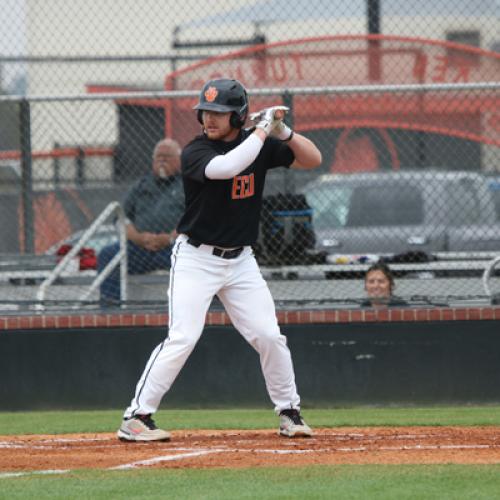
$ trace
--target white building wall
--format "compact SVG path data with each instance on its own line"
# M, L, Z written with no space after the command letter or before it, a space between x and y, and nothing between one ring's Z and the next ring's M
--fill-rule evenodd
M181 3L173 0L160 1L156 0L127 1L105 0L26 0L27 34L27 54L31 56L99 56L135 55L172 53L171 46L172 34L175 26L196 18L200 13L198 0L186 0ZM55 63L32 63L27 66L28 93L32 95L64 95L85 94L87 83L116 84L161 88L165 77L172 70L168 62L126 63L113 63L59 62ZM58 106L35 104L32 110L33 133L32 144L35 150L51 149L55 142L62 144L114 144L118 138L116 107L113 103L99 101L90 103L62 103ZM208 1L205 6L216 12L244 4L244 0L229 0L222 2Z

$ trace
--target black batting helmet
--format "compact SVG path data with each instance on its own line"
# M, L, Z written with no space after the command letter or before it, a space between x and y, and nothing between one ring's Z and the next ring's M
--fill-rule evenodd
M249 106L247 93L244 87L238 80L230 79L215 79L207 82L202 89L200 94L199 103L193 109L198 110L197 119L202 124L202 110L221 112L231 112L230 125L235 128L240 128L244 125L247 115Z

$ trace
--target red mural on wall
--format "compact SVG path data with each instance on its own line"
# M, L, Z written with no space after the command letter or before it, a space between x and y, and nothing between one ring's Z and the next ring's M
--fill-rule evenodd
M500 74L500 54L469 46L444 41L382 35L348 35L295 40L255 46L202 61L168 75L165 80L165 89L198 89L210 78L227 77L239 79L249 89L307 87L335 87L334 93L296 96L293 101L294 126L300 131L323 129L354 129L369 128L381 130L394 129L414 130L448 135L489 144L500 145L499 113L500 95L497 90L470 91L434 90L425 92L407 91L353 92L354 87L369 85L453 84L498 81ZM190 129L190 115L185 116L197 99L172 100L166 108L165 135L178 135L182 143L197 129ZM375 161L368 138L351 137L345 145L338 160L346 169L348 155L353 153L355 141L368 167ZM251 105L254 110L280 98L279 90L274 97L251 97ZM482 120L462 118L479 114ZM377 66L378 72L370 71Z
M61 240L71 233L71 226L67 215L61 202L57 197L55 191L38 195L34 199L33 207L34 221L34 253L38 254L42 253L53 244ZM22 208L22 201L21 199L18 208L20 249L23 254L26 250L26 243L24 239L24 218Z
M446 41L384 35L340 35L293 40L253 46L204 60L167 75L163 84L166 90L199 90L208 79L226 77L238 79L250 90L252 110L259 109L284 98L281 94L286 88L313 87L319 91L293 97L293 124L298 131L329 130L343 130L339 143L335 145L332 169L336 171L372 170L379 164L373 137L359 135L360 130L377 130L388 151L392 168L399 168L398 154L387 131L391 129L434 133L492 145L500 146L500 92L492 88L479 91L439 90L414 91L381 89L376 92L363 92L363 86L429 84L457 84L498 82L500 75L500 53ZM193 98L144 100L124 98L121 103L163 107L165 114L165 135L174 137L183 145L200 130L191 110L197 100ZM277 88L276 95L267 97L252 95L252 89ZM89 87L89 91L110 91L103 87ZM319 92L326 87L332 91L326 93Z
M386 129L369 129L371 130L347 128L343 130L335 145L334 157L329 169L331 172L338 173L370 172L379 170L384 164L389 166L394 170L399 170L400 166L399 157L394 143ZM388 160L382 163L380 155L382 149L388 156ZM375 143L374 134L376 134L378 140Z

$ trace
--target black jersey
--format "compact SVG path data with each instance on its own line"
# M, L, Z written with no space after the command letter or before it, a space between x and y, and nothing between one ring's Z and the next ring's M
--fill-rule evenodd
M198 136L185 147L181 156L181 169L184 187L185 201L185 211L178 225L177 232L186 234L194 239L203 243L223 247L235 247L255 244L257 238L264 185L267 170L281 166L288 167L294 162L294 154L287 144L273 137L268 137L255 161L237 176L226 180L212 180L205 177L205 168L214 157L231 151L252 133L248 130L242 130L235 141L228 142L211 140L204 135Z

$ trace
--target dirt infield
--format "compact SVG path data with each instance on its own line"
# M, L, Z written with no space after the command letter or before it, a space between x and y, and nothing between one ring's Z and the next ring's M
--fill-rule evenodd
M139 468L202 468L219 467L232 468L241 467L325 464L399 464L408 463L431 464L441 463L482 464L500 463L500 427L389 427L316 429L314 438L290 439L279 437L275 431L174 431L170 443L122 443L112 434L31 435L27 436L0 436L0 476L22 475L36 471L40 473L66 472L81 468L119 470Z

